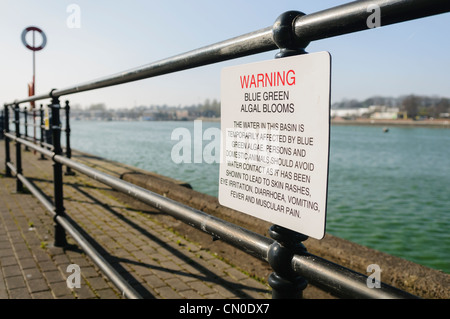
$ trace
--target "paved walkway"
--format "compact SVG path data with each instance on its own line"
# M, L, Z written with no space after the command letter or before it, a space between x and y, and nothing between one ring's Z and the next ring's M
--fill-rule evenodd
M80 174L73 176L64 176L64 204L67 215L86 231L95 246L101 251L104 258L114 265L115 269L145 298L168 299L182 298L191 299L230 299L235 298L256 299L271 298L270 287L250 277L244 272L224 261L194 242L190 242L152 218L150 212L133 210L112 196L108 187ZM61 298L100 299L124 298L119 290L111 283L68 235L69 247L63 248L53 247L54 227L51 215L35 197L26 190L24 194L15 193L16 179L5 177L4 140L0 144L0 299L34 298L57 299ZM23 174L42 190L49 199L53 199L52 160L39 160L39 155L32 152L22 152L23 162ZM79 265L81 273L81 288L69 288L66 280L76 274L66 269L71 264ZM12 158L15 163L14 147L11 143Z

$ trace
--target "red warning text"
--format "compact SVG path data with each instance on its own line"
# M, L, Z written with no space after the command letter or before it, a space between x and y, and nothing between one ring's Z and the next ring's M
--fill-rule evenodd
M266 87L291 86L295 85L295 70L289 70L287 71L281 71L266 73L261 73L245 75L240 76L241 89L244 89Z

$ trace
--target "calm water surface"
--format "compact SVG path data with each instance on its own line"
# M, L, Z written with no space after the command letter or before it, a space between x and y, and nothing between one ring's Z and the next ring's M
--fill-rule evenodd
M382 127L372 126L332 126L331 131L327 223L327 232L363 245L450 273L450 129L390 127L388 134L383 132ZM217 196L218 188L219 164L196 163L186 164L175 164L171 158L171 152L178 139L171 140L172 132L178 128L188 129L191 133L192 148L206 146L210 140L194 139L194 122L106 122L72 121L72 147L79 150L188 182L198 191ZM220 123L202 122L202 133L209 128L220 128Z

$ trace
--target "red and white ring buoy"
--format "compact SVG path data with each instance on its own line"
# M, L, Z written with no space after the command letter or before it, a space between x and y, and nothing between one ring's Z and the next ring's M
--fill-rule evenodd
M37 51L42 50L45 46L47 42L47 39L45 34L40 28L32 26L25 28L24 31L22 33L21 38L24 45L29 49L33 51ZM42 42L40 46L36 47L29 45L26 41L26 34L31 31L35 32L39 32L40 33L42 38Z

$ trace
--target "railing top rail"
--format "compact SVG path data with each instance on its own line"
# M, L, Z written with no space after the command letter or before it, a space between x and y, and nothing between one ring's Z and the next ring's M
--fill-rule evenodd
M136 68L62 89L55 89L48 93L33 96L4 105L13 105L82 92L121 84L193 68L242 57L277 49L278 46L273 37L273 26L265 28L214 44L161 60ZM368 11L370 5L380 7L380 20L382 26L448 12L450 11L450 1L446 0L365 0L352 2L314 13L298 16L293 26L292 35L299 39L304 43L368 29L367 22L368 15L372 12Z

